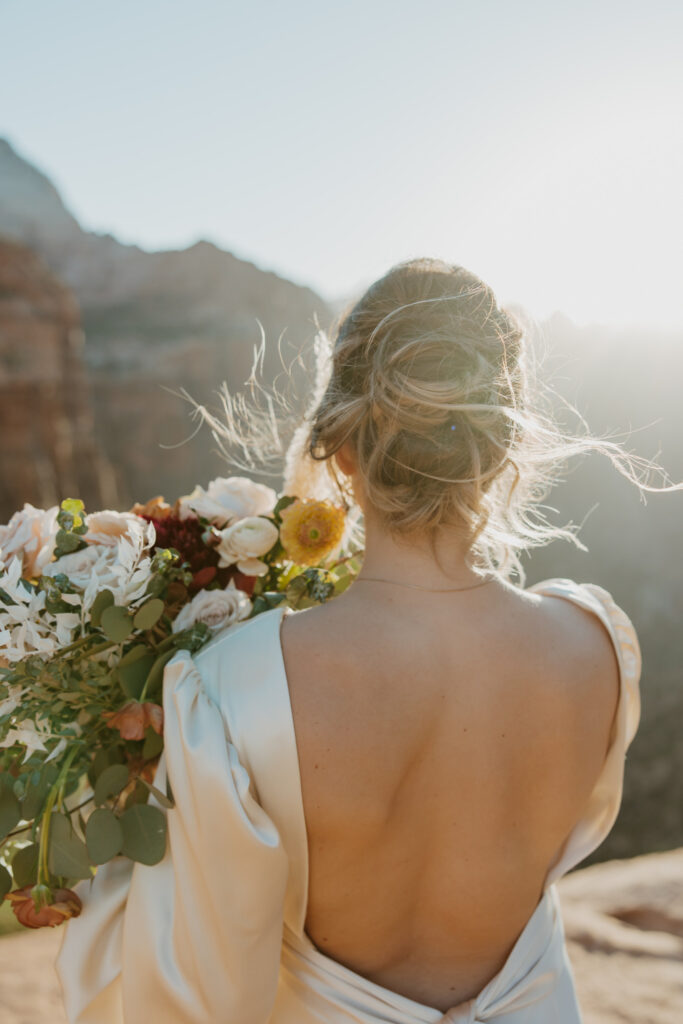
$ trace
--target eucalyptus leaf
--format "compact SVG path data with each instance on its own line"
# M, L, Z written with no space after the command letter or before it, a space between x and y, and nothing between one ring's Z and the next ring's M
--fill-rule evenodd
M94 864L99 865L108 861L120 852L123 844L123 830L119 820L109 808L98 808L91 813L86 824L85 836L88 855Z
M146 804L136 803L126 809L119 820L123 829L124 840L121 852L133 860L148 865L156 864L163 858L166 848L166 818L160 809Z
M150 760L160 754L164 745L163 735L159 734L149 726L146 732L145 739L142 750L142 757L146 760Z
M48 858L48 866L51 874L70 879L86 879L92 876L92 870L86 845L73 831L70 820L66 815L56 812L51 815L49 827Z
M0 839L4 839L8 834L18 823L21 819L21 811L19 802L13 791L3 786L0 792Z
M149 672L147 684L147 688L146 697L149 697L157 691L161 684L163 679L163 670L168 661L175 655L176 651L172 649L158 656Z
M146 681L156 659L155 654L150 652L143 657L139 657L135 660L127 664L119 664L118 673L121 688L126 696L135 699L140 697Z
M135 628L141 631L149 630L156 624L163 613L164 609L164 603L159 597L153 597L140 607L137 611L133 620Z
M93 787L102 772L108 767L113 764L121 764L125 762L125 758L120 746L117 745L104 748L98 750L88 771L88 780Z
M101 622L101 616L106 609L114 604L114 596L112 592L108 590L101 590L95 598L90 610L92 625L99 629Z
M140 780L143 784L155 798L161 806L167 809L170 809L174 807L174 802L164 794L154 785L140 776Z
M37 873L39 853L39 843L32 843L17 850L11 862L12 872L14 879L15 887L20 888L34 884L37 879Z
M116 795L126 786L129 778L129 771L127 765L115 764L104 769L98 777L94 787L94 799L96 804L101 805L111 796Z
M27 821L31 821L40 813L49 789L49 783L47 778L43 773L37 772L32 772L21 806L21 814L23 819Z
M133 619L126 609L120 606L112 605L104 610L101 617L101 627L107 637L115 643L123 642L131 633L133 629Z
M150 648L145 642L135 643L122 657L119 662L119 666L127 666L133 664L150 653Z
M0 902L2 902L7 894L12 888L12 877L7 869L2 865L0 865Z
M126 809L134 804L143 804L147 803L149 795L149 791L140 778L138 778L134 787L127 797L125 803L125 809Z

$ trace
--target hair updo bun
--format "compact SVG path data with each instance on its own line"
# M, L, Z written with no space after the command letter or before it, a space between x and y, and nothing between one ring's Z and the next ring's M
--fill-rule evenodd
M307 453L315 460L329 460L346 441L351 441L367 501L381 516L387 527L397 533L432 533L444 524L464 528L473 541L489 517L485 496L499 476L514 467L515 422L509 413L523 405L522 330L512 316L499 307L491 290L470 271L435 260L421 259L398 264L372 286L340 321L332 347L329 383L312 417Z

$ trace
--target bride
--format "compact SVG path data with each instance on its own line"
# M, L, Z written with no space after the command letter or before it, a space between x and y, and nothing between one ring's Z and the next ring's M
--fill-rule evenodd
M297 432L288 456L289 492L304 496L323 485L362 514L365 554L360 574L344 595L296 614L281 606L230 628L194 657L181 651L168 666L164 681L165 747L157 773L157 786L170 780L176 805L169 813L165 860L151 867L116 858L79 886L84 912L67 925L57 967L71 1024L211 1024L474 1024L581 1024L555 883L605 839L620 809L625 754L639 723L640 654L633 626L602 587L558 578L524 589L519 557L527 548L571 532L548 526L537 506L556 466L570 453L598 448L635 481L632 465L615 444L563 435L538 413L522 328L479 279L461 268L426 259L397 265L340 319L312 407Z

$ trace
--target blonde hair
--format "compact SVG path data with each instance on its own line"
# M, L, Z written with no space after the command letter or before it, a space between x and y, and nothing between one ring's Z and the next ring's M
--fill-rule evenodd
M315 340L317 376L312 401L295 431L285 457L285 493L342 500L354 513L349 522L355 530L359 511L333 457L345 443L351 444L365 499L389 531L403 537L428 536L433 546L437 535L451 528L465 537L475 569L525 581L520 554L561 536L585 550L572 525L560 527L548 524L541 504L570 455L598 450L643 492L676 489L656 463L627 453L618 443L591 435L582 419L582 434L565 434L553 420L548 401L551 393L538 382L521 322L499 305L491 289L471 272L439 260L422 258L396 264L341 315L329 336L320 329ZM264 444L266 432L279 443L280 432L272 395L267 395L268 429L261 413L223 390L224 424L204 412L227 455L226 442L250 452L248 469L255 468L253 453L262 463L274 454L272 445ZM647 481L652 470L663 475L665 487L652 487Z

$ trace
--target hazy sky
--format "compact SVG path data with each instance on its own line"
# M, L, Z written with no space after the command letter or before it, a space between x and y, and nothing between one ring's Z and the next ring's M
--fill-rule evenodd
M332 298L355 292L400 259L428 254L466 265L489 281L503 301L518 300L539 317L560 308L577 321L683 326L683 60L683 4L678 0L468 0L355 0L278 2L215 0L0 0L3 57L0 66L0 133L50 176L83 226L150 248L183 247L202 237Z

